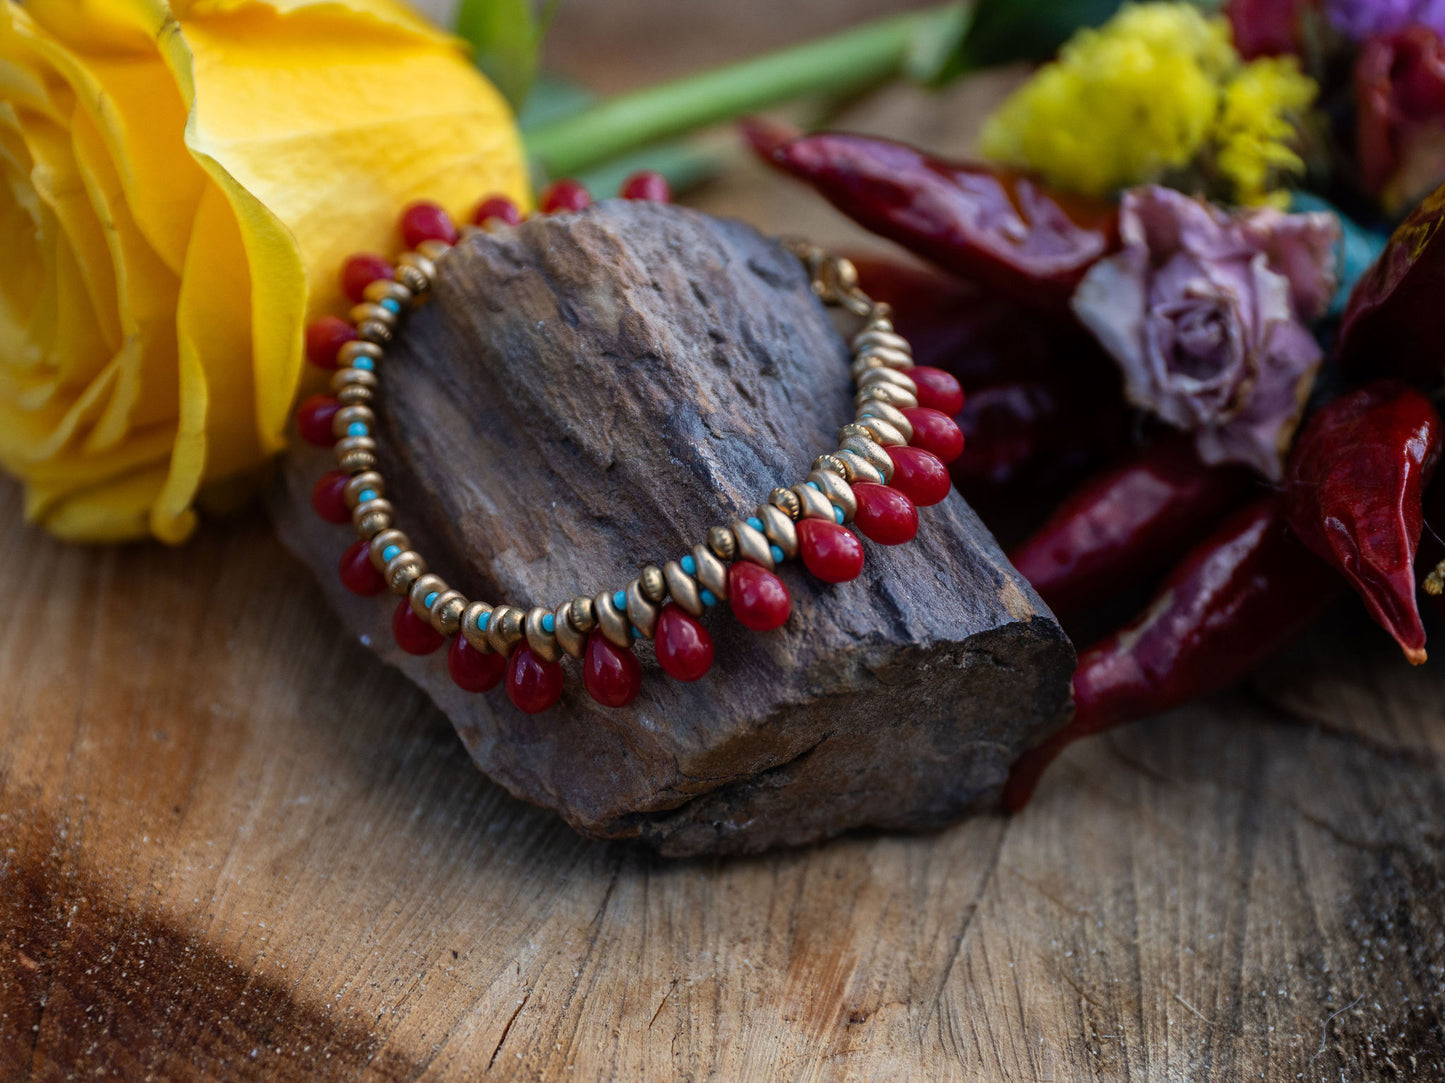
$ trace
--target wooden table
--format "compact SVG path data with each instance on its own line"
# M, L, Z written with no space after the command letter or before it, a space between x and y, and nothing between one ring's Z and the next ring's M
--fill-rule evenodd
M1012 821L987 816L929 837L863 837L751 860L669 863L627 846L585 842L548 815L514 801L475 772L445 721L411 686L343 637L306 573L279 549L260 517L208 526L190 547L89 550L57 544L22 526L18 490L0 486L0 923L0 1078L459 1079L980 1080L1445 1079L1445 666L1410 671L1350 606L1243 691L1072 750L1048 777L1034 806ZM965 146L987 86L925 103L907 91L870 106L859 125L912 132L936 146ZM760 222L849 236L823 208L747 168L701 201ZM592 56L562 37L555 53Z

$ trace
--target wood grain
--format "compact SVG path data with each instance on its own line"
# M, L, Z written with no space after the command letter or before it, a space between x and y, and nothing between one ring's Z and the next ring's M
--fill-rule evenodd
M1347 611L1276 668L1264 685L1303 712L1318 664L1331 665L1328 729L1306 726L1251 689L1069 751L1021 818L979 818L931 836L857 838L756 859L668 862L625 844L592 843L483 780L424 696L336 629L310 579L255 522L209 529L187 550L66 548L19 526L19 495L0 488L0 587L9 607L0 642L0 1078L455 1079L675 1079L1242 1080L1437 1079L1445 1069L1445 770L1445 669L1408 670Z

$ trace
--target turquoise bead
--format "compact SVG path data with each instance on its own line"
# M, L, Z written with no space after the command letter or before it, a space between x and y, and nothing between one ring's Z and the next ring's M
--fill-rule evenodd
M706 607L716 606L718 599L710 590L704 589L700 591L700 599Z
M385 298L380 303L381 306L393 314L399 314L401 311L401 305L399 301L394 298Z
M835 520L838 525L842 525L844 521L845 515L843 509L835 506L834 510Z
M690 555L684 555L680 561L680 566L684 573L691 575L696 575L696 563L694 557Z
M770 545L770 555L775 563L781 563L786 559L783 551L777 545Z
M555 615L548 613L542 619L542 627L545 632L552 633L555 631Z
M806 482L807 486L815 490L819 490L819 486L815 483L810 481Z
M369 430L365 423L357 421L350 424L347 430L349 436L354 437L368 436Z
M439 592L433 591L424 598L424 607L428 609L433 605L435 601L439 596Z
M358 503L363 503L377 499L377 493L374 491L369 489L361 492L358 497Z
M372 371L374 368L373 358L362 356L356 358L352 363L352 367L366 371Z
M758 517L751 517L746 520L747 524L756 530L761 531L763 530L763 523Z
M625 590L618 590L614 593L613 600L613 604L620 612L626 612L626 595Z
M402 551L399 546L392 545L385 548L382 554L384 561L388 563L397 557Z
M491 611L488 611L481 614L477 622L477 628L484 633L487 629L490 621Z

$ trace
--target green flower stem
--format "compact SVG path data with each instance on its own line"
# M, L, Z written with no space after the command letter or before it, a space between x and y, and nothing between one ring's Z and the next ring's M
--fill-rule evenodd
M835 35L608 100L567 117L541 125L525 134L527 150L545 178L575 175L628 152L808 94L846 92L899 75L920 58L918 51L936 45L935 34L943 33L944 19L952 30L962 13L955 3L943 7L880 19Z

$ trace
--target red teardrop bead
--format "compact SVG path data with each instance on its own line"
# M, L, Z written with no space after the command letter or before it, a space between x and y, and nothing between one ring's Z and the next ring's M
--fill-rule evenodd
M791 608L791 598L785 584L773 573L749 561L739 560L732 564L728 573L728 592L730 605L739 622L753 631L768 631L778 628L788 620Z
M435 240L454 245L458 239L458 232L449 214L436 203L428 201L417 201L406 207L402 214L399 225L404 244L409 248L415 248L427 240Z
M951 477L947 468L937 456L923 449L909 446L891 446L885 449L894 464L894 471L888 485L907 496L916 506L932 506L946 499L951 489Z
M671 201L671 190L668 182L662 174L651 170L643 170L632 174L624 181L619 191L619 196L624 199L648 201L667 202Z
M631 703L640 692L642 675L640 663L632 651L618 648L599 632L594 631L589 635L584 659L584 685L591 696L602 705L614 708L624 707Z
M308 360L316 366L327 369L338 368L338 352L343 345L358 338L357 332L347 321L335 316L324 316L308 324L305 331L305 352Z
M312 491L311 500L314 509L320 518L327 522L340 525L351 522L351 511L346 502L344 490L351 477L343 471L334 470L326 473L318 480Z
M961 384L951 373L931 366L915 366L905 373L912 378L917 388L917 399L920 407L935 409L950 417L955 417L964 409L965 397Z
M455 684L467 692L480 693L489 691L499 684L507 669L507 658L493 651L483 652L476 649L461 635L455 635L448 651L448 671Z
M297 411L297 422L298 432L305 441L318 447L331 447L337 442L333 430L333 420L340 407L340 403L335 397L324 395L314 395L303 402Z
M946 464L955 460L963 452L964 440L962 432L953 419L935 409L917 407L902 411L914 429L910 444L934 454Z
M916 507L904 493L888 486L870 483L860 483L852 486L858 504L853 524L870 540L883 545L905 544L916 536L919 522Z
M398 645L406 652L415 655L428 655L441 646L444 637L433 628L426 620L417 616L408 599L403 597L394 613L392 623L393 635Z
M852 580L860 574L864 563L864 555L861 543L855 535L838 524L821 519L806 519L796 524L800 551L806 568L817 578L830 583L839 583Z
M518 225L522 219L520 210L514 201L504 196L495 195L482 200L473 211L471 218L473 224L484 227L490 221L496 220L506 225Z
M516 708L528 714L538 713L555 705L561 697L564 677L560 663L545 661L524 644L514 650L508 663L506 689L508 697Z
M702 624L674 603L668 603L661 610L656 628L655 649L659 665L669 676L684 682L697 680L707 673L713 661L714 649L710 634Z
M374 596L383 592L387 586L381 572L377 570L370 558L370 544L366 539L360 539L345 550L339 564L339 577L343 585L352 593L362 596Z
M381 255L373 253L360 253L350 257L344 265L340 277L341 286L347 297L355 303L363 301L365 288L376 280L392 280L395 272L391 264Z
M581 210L591 204L591 197L586 187L576 180L563 179L555 182L546 188L540 196L538 204L540 211L546 214Z

